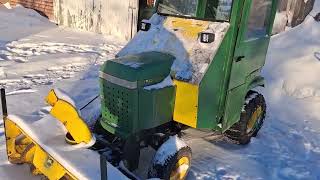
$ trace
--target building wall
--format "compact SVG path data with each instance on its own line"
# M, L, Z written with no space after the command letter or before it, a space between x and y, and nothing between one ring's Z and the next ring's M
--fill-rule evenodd
M302 23L306 17L311 11L313 8L315 0L279 0L278 9L278 14L277 12L274 28L273 33L276 34L285 30L286 27L294 27Z
M53 19L53 0L10 0L10 4L13 6L17 5L15 4L20 4L27 8L29 8L33 9L37 11L42 15L48 17L49 19Z
M139 8L139 0L0 0L2 3L8 1L9 1L11 5L21 4L25 7L35 9L41 14L56 22L58 25L67 26L88 31L110 35L113 35L124 40L130 40L135 34L137 29ZM286 26L293 27L301 23L305 18L312 8L315 0L279 0L278 11L275 26L274 33L278 33L284 30Z
M75 1L71 0L54 0L54 19L59 25L71 27L88 31L100 33L109 35L113 35L122 39L127 40L131 39L136 32L137 27L138 7L138 0L79 0Z

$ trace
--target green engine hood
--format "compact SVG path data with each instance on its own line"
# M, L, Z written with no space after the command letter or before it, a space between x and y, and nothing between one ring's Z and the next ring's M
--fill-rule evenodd
M112 60L106 61L104 65L101 68L101 72L114 77L131 82L137 82L139 86L144 86L157 83L161 81L170 74L171 68L175 57L168 54L152 51L154 52L146 52L133 55L129 55L117 58Z

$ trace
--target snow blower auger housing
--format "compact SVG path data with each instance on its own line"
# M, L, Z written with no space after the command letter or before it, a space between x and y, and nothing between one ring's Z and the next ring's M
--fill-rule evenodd
M95 139L88 127L80 115L80 113L75 106L73 100L58 90L51 90L47 98L47 103L51 105L50 115L43 118L32 116L21 116L9 115L7 111L5 93L4 89L1 89L1 98L5 131L7 153L9 162L16 164L30 164L30 169L33 175L42 175L51 180L65 179L70 180L101 179L102 172L100 162L100 155L95 151L88 149L95 143ZM127 180L128 178L120 172L117 168L113 167L110 163L106 162L103 167L105 172L105 179L111 179L115 177L122 180Z
M149 177L153 177L165 179L185 179L191 162L191 149L177 137L183 129L190 127L200 129L210 129L221 132L238 144L248 144L251 137L256 135L262 125L266 111L265 101L262 95L253 90L259 86L264 86L264 78L259 75L265 61L277 5L277 0L241 0L237 1L211 0L158 0L155 5L156 13L148 20L144 20L141 25L141 30L117 55L115 59L107 61L101 68L100 76L102 107L102 117L98 126L99 131L120 148L121 160L131 170L137 169L139 161L140 149L147 146L152 146L157 151L149 171ZM169 142L174 143L173 151Z

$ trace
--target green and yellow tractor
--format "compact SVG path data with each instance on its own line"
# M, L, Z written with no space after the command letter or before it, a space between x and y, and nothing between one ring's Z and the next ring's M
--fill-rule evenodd
M265 85L264 79L261 75L261 70L264 65L276 11L277 0L158 0L155 4L155 14L148 20L142 20L139 33L112 59L105 62L99 73L101 93L101 116L94 128L96 143L90 148L103 154L107 154L107 161L116 166L121 165L132 171L138 168L141 149L147 147L152 147L156 152L149 168L148 177L164 179L185 179L191 166L191 149L181 138L184 130L190 128L210 130L219 132L237 144L248 144L251 138L256 136L262 126L266 113L266 104L263 96L256 89ZM72 130L72 124L64 123L69 125L70 132L67 137L69 142L82 135ZM60 99L52 95L47 100L51 105L55 106Z
M125 164L132 170L138 167L140 149L147 146L153 147L157 152L152 163L149 173L149 177L169 179L176 177L184 178L189 170L191 159L191 149L178 139L182 130L190 127L198 129L209 129L220 132L235 142L241 144L248 144L252 136L256 136L263 123L266 112L266 105L263 95L255 91L257 87L264 86L264 79L260 73L265 61L276 10L277 0L247 0L243 1L219 0L159 0L156 4L156 14L141 23L141 30L118 54L116 59L106 61L102 67L100 73L102 108L102 117L100 121L102 132L108 134L110 139L119 138ZM172 153L172 143L176 146Z

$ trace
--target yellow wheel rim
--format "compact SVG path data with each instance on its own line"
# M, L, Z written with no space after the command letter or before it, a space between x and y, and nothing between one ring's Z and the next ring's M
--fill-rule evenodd
M249 121L248 120L247 129L247 133L250 133L254 128L256 124L256 123L261 117L263 110L262 112L262 108L263 107L259 106L252 115Z
M190 161L188 157L181 157L183 158L179 159L170 175L170 180L184 180L187 174L190 167Z

